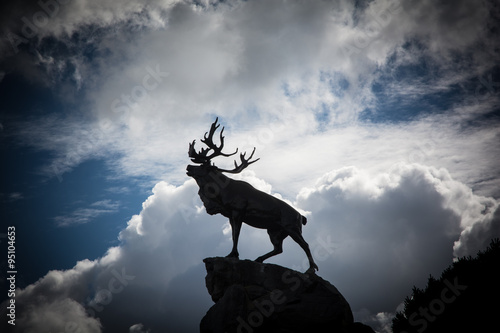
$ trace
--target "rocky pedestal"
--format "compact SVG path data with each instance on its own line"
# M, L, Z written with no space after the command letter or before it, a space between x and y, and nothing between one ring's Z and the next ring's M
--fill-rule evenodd
M285 332L289 333L296 332L310 333L335 332L351 333L358 332L373 332L370 327L357 323L353 323L353 317L349 304L334 286L315 274L304 274L278 265L258 263L253 261L217 257L203 259L207 270L206 285L214 303L200 323L200 333L222 333Z

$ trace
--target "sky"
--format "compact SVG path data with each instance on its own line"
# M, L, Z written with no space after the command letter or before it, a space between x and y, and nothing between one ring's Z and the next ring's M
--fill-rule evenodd
M499 4L494 1L415 1L395 0L353 1L298 1L56 0L24 1L5 3L0 11L0 135L1 139L0 240L3 254L7 252L7 227L16 227L16 328L21 332L193 332L212 303L205 287L203 258L229 254L232 245L230 227L225 217L208 215L197 195L197 185L186 173L188 142L201 139L217 116L224 129L227 150L252 151L261 159L233 178L245 180L259 189L287 201L309 219L302 232L319 267L318 274L336 286L350 304L356 320L372 326L377 332L390 332L391 319L415 286L424 287L429 274L436 276L458 257L475 254L500 234L500 71ZM240 259L254 259L273 248L265 231L243 226L239 247ZM287 238L283 253L266 261L303 271L309 267L300 246ZM6 291L7 258L2 254L0 283ZM213 160L220 168L231 168L232 157ZM1 292L2 312L7 304L7 292Z

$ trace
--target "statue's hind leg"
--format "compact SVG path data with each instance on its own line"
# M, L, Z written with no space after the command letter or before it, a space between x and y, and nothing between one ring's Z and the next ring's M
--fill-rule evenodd
M319 270L319 269L315 262L313 258L308 244L304 239L301 234L300 231L295 230L291 230L289 233L290 237L301 246L306 253L307 256L310 264L308 271L315 272L315 270Z
M285 230L281 229L268 229L268 233L271 241L274 247L274 249L268 253L262 256L258 257L255 261L260 262L262 262L272 256L279 254L283 252L282 247L283 241L288 235Z

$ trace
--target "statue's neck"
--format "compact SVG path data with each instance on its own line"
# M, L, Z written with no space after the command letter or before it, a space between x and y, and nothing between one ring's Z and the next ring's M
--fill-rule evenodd
M206 185L211 183L215 185L213 186L223 187L227 186L231 179L222 173L218 171L211 171L211 172L203 177L197 178L195 179L200 189L204 189Z

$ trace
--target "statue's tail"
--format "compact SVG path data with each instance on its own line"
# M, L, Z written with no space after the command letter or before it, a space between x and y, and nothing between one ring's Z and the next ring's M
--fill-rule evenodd
M301 221L302 219L301 223L302 221L302 225L306 225L307 221L307 218L303 216L301 216Z

